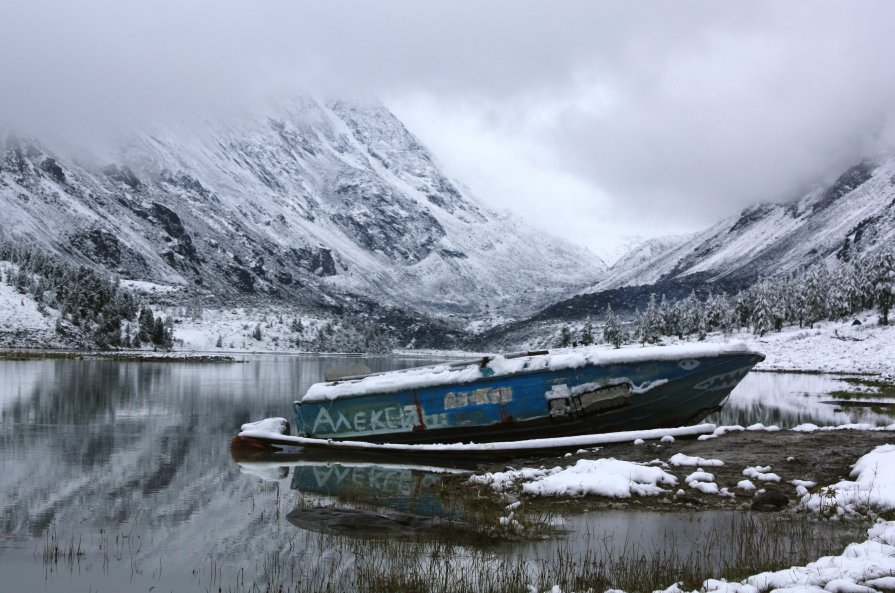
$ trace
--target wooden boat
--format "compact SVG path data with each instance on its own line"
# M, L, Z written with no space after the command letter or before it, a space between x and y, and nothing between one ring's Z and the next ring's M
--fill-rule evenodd
M439 443L515 441L600 433L678 427L698 422L724 405L732 390L764 356L741 345L710 345L706 344L614 350L593 347L489 357L475 360L348 377L311 386L301 400L294 402L295 427L299 438L378 443Z

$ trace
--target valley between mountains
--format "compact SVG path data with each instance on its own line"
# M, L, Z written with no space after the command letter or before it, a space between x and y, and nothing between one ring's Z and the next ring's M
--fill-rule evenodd
M162 121L144 130L121 133L113 143L84 147L7 131L0 142L0 237L12 244L41 251L68 265L83 265L109 275L150 304L158 314L172 317L180 349L282 350L287 349L353 350L359 341L381 348L492 349L553 344L561 325L600 317L608 304L624 317L644 307L652 293L678 300L690 294L733 293L765 277L783 277L821 262L830 269L878 252L895 242L895 157L888 153L856 164L830 183L821 183L790 201L763 201L694 235L652 239L634 246L610 267L571 237L553 237L526 224L511 212L495 212L440 168L437 159L384 105L375 101L324 100L292 96L268 101L263 108L222 119L180 117ZM74 328L62 336L55 330L60 312L42 307L22 290L4 290L3 344L9 347L90 346L90 337ZM18 269L7 262L6 278Z

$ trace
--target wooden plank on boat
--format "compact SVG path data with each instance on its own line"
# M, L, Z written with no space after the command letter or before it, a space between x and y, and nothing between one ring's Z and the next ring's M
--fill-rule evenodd
M405 455L429 457L446 455L450 456L481 457L530 455L633 441L637 439L653 440L668 436L676 438L694 438L699 435L712 433L716 428L715 424L701 424L688 427L642 430L502 442L476 443L416 444L375 443L301 437L251 430L241 432L235 437L231 448L245 445L247 452L272 449L276 447L296 447L370 455Z

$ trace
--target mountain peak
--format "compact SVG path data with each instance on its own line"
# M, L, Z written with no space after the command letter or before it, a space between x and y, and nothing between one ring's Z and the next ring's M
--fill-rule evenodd
M6 138L0 162L0 206L5 214L1 234L42 246L76 261L104 268L124 278L185 285L205 293L283 299L312 304L339 301L354 295L435 315L477 315L490 308L498 308L506 315L520 315L596 280L606 267L587 251L494 213L442 172L433 156L384 105L374 100L319 100L304 95L292 98L276 97L260 109L225 118L179 116L128 133L116 149L98 151L89 157L14 138Z

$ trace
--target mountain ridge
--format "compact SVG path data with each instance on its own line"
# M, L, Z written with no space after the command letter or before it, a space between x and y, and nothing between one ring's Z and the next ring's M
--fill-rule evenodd
M207 118L187 118L133 132L114 150L78 158L26 137L7 136L0 149L0 207L6 216L0 233L126 278L178 285L201 295L284 299L314 306L335 306L359 296L392 307L404 307L437 318L486 316L497 309L503 316L523 316L598 279L606 266L591 252L531 228L515 218L493 212L443 172L432 155L389 110L376 101L319 100L306 96L272 99L264 108L223 122Z
M832 269L846 262L863 258L895 244L895 153L886 153L848 168L833 182L819 185L789 201L757 203L703 230L690 235L652 239L635 246L612 266L599 282L566 299L551 304L528 318L515 320L490 328L472 340L477 349L516 349L526 347L542 347L556 336L562 323L579 323L588 318L602 319L608 304L617 313L628 316L645 307L651 295L666 295L670 301L682 300L692 291L702 300L713 292L731 295L766 277L787 276L821 263Z
M757 203L691 236L649 241L631 251L609 270L600 282L582 292L591 293L627 286L648 285L675 280L684 281L689 276L702 276L704 282L722 284L754 280L763 275L785 274L822 261L832 266L857 254L870 253L895 240L895 154L885 154L876 159L862 161L846 170L831 184L819 185L791 201Z

